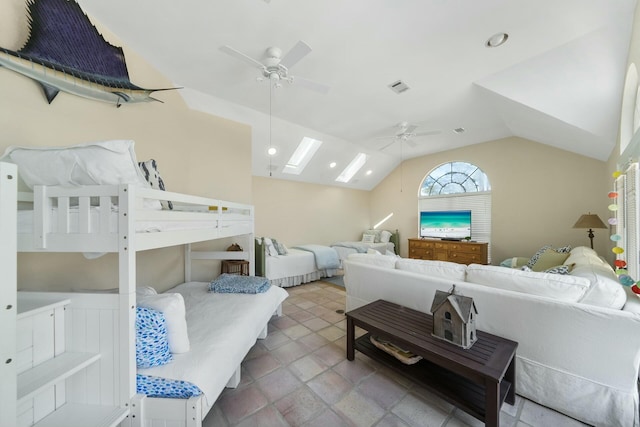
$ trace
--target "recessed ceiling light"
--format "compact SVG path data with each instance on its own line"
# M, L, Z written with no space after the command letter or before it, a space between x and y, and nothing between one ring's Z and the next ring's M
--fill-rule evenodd
M461 127L460 127L453 129L453 132L457 134L461 134L465 132L465 128Z
M372 170L368 170L366 173L366 175L371 175L372 174Z
M331 162L329 165L330 168L335 168L337 165L337 163L335 162Z
M272 156L276 154L277 153L277 149L273 147L270 147L267 152L268 154Z
M506 42L509 36L507 33L501 32L493 35L486 41L485 46L488 47L496 47L500 46Z

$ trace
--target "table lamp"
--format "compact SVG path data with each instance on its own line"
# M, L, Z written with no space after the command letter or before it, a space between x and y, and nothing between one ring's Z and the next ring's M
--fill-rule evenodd
M590 238L591 248L593 250L593 240L594 236L593 229L596 228L608 228L599 217L595 214L588 213L580 216L580 217L574 225L573 228L577 228L588 229L588 237Z

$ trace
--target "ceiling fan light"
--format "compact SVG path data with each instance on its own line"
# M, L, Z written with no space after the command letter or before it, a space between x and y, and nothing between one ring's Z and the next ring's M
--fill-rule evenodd
M493 35L486 41L485 46L488 47L492 48L500 46L506 42L509 36L507 33L501 32Z

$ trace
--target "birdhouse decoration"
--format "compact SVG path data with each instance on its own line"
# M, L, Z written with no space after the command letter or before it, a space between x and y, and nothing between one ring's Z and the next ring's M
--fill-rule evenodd
M478 313L472 298L463 296L455 293L455 284L450 292L436 291L432 305L431 311L433 318L433 327L432 336L449 342L466 349L470 348L477 340L475 317Z

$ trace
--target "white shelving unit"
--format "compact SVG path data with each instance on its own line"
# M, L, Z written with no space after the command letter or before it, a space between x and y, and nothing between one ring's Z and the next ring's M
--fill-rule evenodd
M75 425L84 427L95 426L110 427L115 426L127 416L129 410L119 407L80 404L69 401L66 391L68 382L72 377L101 360L101 353L67 352L65 336L65 309L71 302L67 294L18 292L17 303L17 424L27 426L55 426L66 427Z

